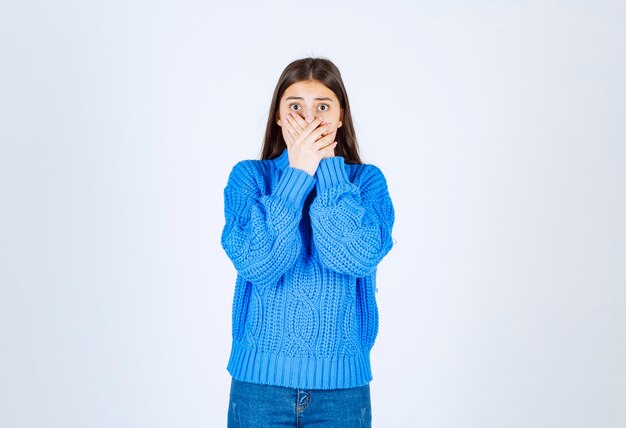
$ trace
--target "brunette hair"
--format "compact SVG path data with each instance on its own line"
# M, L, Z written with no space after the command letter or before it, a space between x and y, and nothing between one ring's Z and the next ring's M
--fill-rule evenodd
M276 122L278 116L280 101L286 89L293 84L302 81L314 80L318 81L334 92L339 101L343 113L342 126L337 128L336 139L338 143L335 149L335 155L343 157L346 163L362 164L352 119L348 97L338 68L329 59L308 57L293 61L283 71L275 88L270 107L261 156L261 160L273 159L279 156L287 147L282 134L281 128Z

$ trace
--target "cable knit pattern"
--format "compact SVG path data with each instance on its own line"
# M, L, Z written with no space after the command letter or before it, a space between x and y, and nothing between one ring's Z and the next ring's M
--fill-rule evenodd
M285 149L280 157L270 160L243 160L233 167L224 191L225 223L221 238L221 244L237 271L232 311L232 347L227 369L234 378L244 381L297 388L326 389L362 386L372 380L370 352L378 332L378 311L375 297L377 265L393 246L391 234L395 216L385 178L379 168L370 164L346 164L341 156L322 159L314 176L289 165L288 153Z

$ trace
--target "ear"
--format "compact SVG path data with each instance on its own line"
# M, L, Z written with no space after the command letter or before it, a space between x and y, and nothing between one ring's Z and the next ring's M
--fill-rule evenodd
M282 125L279 115L279 114L277 111L275 118L275 120L278 126L282 127Z
M342 109L340 117L340 122L339 120L337 128L341 127L343 125L344 115L344 110Z

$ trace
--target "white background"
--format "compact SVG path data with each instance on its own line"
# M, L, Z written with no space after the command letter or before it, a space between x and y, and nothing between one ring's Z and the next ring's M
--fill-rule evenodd
M223 192L230 169L238 160L259 157L272 92L282 70L290 61L306 56L324 56L337 64L346 84L364 161L378 165L385 173L396 211L395 246L378 268L380 328L372 354L372 406L374 427L517 427L626 427L626 6L620 1L295 2L119 1L4 1L0 5L0 416L1 427L225 427L230 377L227 373L235 270L219 244L223 222Z

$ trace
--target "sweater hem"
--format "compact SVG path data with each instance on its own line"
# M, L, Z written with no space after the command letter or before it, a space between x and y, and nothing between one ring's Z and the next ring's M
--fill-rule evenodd
M327 358L307 357L291 357L283 355L267 353L247 347L245 343L239 342L233 342L227 369L232 377L240 381L296 388L313 389L338 389L362 386L370 382L372 378L369 354L359 353L355 355L340 357Z

